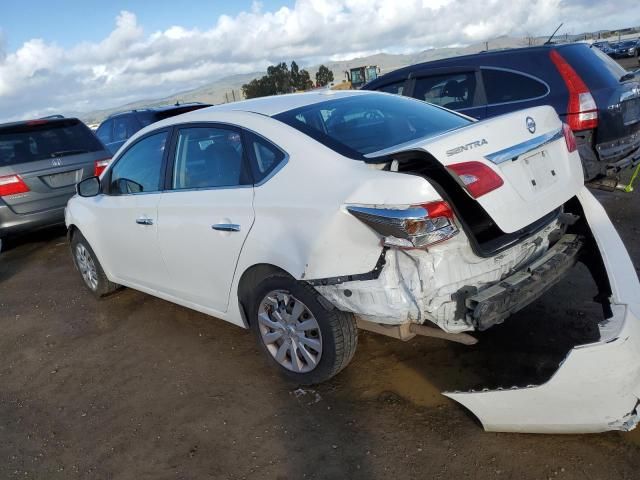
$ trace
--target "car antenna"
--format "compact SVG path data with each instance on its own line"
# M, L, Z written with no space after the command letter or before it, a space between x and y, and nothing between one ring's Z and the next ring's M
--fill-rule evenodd
M551 41L558 31L563 25L563 23L560 23L560 24L549 38L544 44L544 45L548 45L552 43Z

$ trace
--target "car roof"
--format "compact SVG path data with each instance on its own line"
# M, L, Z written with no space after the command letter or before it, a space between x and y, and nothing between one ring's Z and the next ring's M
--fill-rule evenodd
M3 123L0 124L0 129L6 129L23 126L38 125L48 124L63 123L76 122L80 122L79 118L71 117L65 117L61 118L55 117L57 118L44 118L25 120L13 122Z
M177 117L177 121L188 121L205 116L210 112L233 111L240 112L255 113L267 116L273 116L283 112L310 105L334 99L366 94L380 94L379 92L363 91L341 91L325 89L318 91L270 96L217 105L203 109L185 113Z
M119 116L133 113L137 113L150 112L155 113L164 112L177 109L181 109L186 107L197 106L205 106L210 105L200 102L192 102L188 103L177 104L147 107L138 109L134 109L118 112L110 115L106 118L114 118Z
M591 48L591 45L580 42L560 44L553 44L486 51L470 54L445 58L411 65L397 69L379 77L364 85L363 90L371 87L375 88L397 79L406 78L407 75L417 70L431 68L482 65L482 59L488 59L502 56L506 56L546 52L552 49L579 48Z

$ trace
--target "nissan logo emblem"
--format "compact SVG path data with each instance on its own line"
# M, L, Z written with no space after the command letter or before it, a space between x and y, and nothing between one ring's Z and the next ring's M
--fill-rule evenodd
M536 124L532 117L526 117L526 126L528 130L531 134L535 133L536 129Z

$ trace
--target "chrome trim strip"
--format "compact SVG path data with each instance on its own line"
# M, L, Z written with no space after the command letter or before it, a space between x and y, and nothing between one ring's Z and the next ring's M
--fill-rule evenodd
M346 208L349 213L356 215L364 215L393 221L416 220L420 220L428 217L428 213L426 209L422 207L418 207L414 206L404 209L378 208L353 205L348 205Z
M521 156L559 139L564 137L562 128L557 129L557 130L538 136L526 141L487 155L484 157L495 164L500 164L509 160L514 160Z

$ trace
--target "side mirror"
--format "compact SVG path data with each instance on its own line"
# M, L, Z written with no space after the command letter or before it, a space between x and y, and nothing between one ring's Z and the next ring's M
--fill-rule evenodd
M79 196L84 197L91 197L96 196L101 192L101 187L99 177L94 176L81 181L77 184L76 189Z

